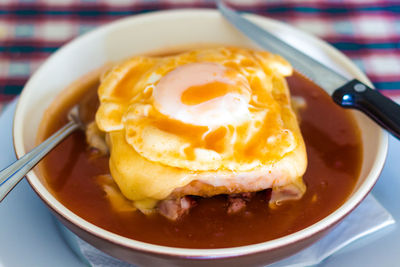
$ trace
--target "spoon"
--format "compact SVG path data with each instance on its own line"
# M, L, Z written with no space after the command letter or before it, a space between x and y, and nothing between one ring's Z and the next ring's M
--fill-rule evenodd
M41 160L54 148L63 140L73 132L78 129L84 129L85 126L81 119L79 109L80 106L79 103L72 107L68 113L68 120L69 122L43 142L19 159L4 169L0 171L0 203L6 196L25 175Z

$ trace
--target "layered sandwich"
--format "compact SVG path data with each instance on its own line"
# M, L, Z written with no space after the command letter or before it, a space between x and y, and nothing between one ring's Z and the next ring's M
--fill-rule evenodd
M168 56L136 56L119 64L105 74L98 91L100 103L94 123L87 128L88 139L91 145L109 153L110 181L104 182L106 191L112 203L117 206L129 206L132 210L136 209L146 214L159 213L172 220L176 220L190 212L198 197L207 198L223 194L228 198L227 212L236 213L244 209L246 201L256 192L271 189L269 204L272 209L284 201L292 201L301 198L306 189L302 177L307 167L307 158L304 143L294 111L285 77L291 75L293 70L289 63L280 57L267 52L233 47L214 48L193 50ZM97 136L104 136L106 142L93 142Z

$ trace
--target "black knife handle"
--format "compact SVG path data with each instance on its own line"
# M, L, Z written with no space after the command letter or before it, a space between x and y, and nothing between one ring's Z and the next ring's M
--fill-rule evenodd
M400 105L399 105L390 99L384 96L376 90L371 89L367 85L355 79L335 90L332 96L333 100L339 105L345 108L354 108L363 112L400 140Z

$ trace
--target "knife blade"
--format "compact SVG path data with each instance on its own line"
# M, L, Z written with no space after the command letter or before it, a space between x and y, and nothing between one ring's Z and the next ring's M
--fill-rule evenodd
M291 63L296 70L328 92L333 92L331 95L335 103L345 108L351 108L360 110L400 140L400 106L396 103L360 81L356 79L350 80L297 49L261 27L252 22L234 10L226 6L221 0L216 0L217 8L224 17L229 22L236 28L250 39L256 43L262 48L272 53L280 55Z

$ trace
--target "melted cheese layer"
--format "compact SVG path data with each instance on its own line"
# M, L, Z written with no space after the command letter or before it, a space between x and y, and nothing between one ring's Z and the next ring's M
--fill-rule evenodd
M222 171L195 172L184 169L167 166L147 160L139 155L125 140L123 131L116 131L109 134L111 150L111 155L124 155L124 157L112 156L109 163L111 174L124 196L134 202L135 206L143 212L146 213L156 205L158 201L172 197L178 197L186 195L196 195L205 197L209 197L220 194L229 194L245 192L253 192L269 188L277 189L293 183L298 189L301 196L305 191L305 187L302 181L301 177L305 171L307 162L304 143L288 154L281 160L272 164L265 165L252 171L235 173L228 171Z

